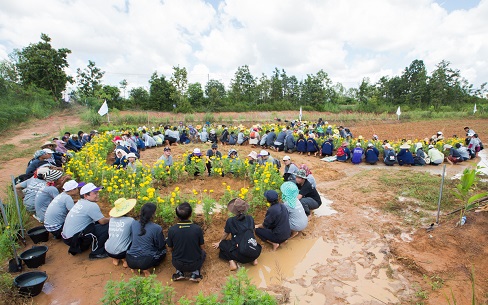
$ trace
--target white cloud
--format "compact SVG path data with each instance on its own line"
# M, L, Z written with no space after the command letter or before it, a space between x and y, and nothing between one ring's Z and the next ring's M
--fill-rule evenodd
M254 76L258 77L263 73L270 76L275 67L285 70L288 75L295 75L299 80L322 69L336 82L341 82L347 87L356 86L365 76L376 82L380 77L397 75L415 59L423 59L430 73L441 60L450 61L452 67L461 70L461 74L477 86L488 80L488 20L488 0L481 0L477 6L472 1L462 10L445 9L442 2L431 0L390 1L386 0L303 1L283 0L279 1L237 0L225 0L214 6L202 0L143 0L131 1L117 0L105 1L47 0L43 1L29 0L18 1L0 0L0 58L4 58L15 48L20 48L39 41L41 32L50 35L54 47L73 50L69 58L71 73L76 74L76 68L85 68L89 60L95 61L97 66L106 72L104 82L115 86L123 79L127 79L130 86L147 86L147 82L154 70L170 78L173 66L187 67L190 82L199 81L203 86L208 78L220 80L227 84L239 66L248 65Z

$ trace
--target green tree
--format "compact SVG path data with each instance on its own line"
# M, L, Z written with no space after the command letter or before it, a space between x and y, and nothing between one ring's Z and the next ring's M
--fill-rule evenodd
M428 104L427 71L424 64L422 60L413 60L409 67L405 68L401 78L404 84L404 90L405 100L406 104L419 108Z
M170 81L173 86L175 90L171 91L171 98L173 102L176 106L175 111L186 112L189 104L186 96L186 92L188 87L187 71L186 68L173 67L173 73L170 79ZM178 109L182 107L186 110Z
M173 85L165 79L165 75L158 76L156 71L154 72L149 81L150 87L149 92L150 96L148 105L141 105L143 109L150 109L162 111L171 111L173 108L173 102L172 97L174 93L175 89Z
M77 77L78 89L81 96L86 97L95 97L95 93L102 88L102 79L105 72L96 66L95 62L89 60L87 67L82 71L79 67L77 70Z
M136 106L137 108L144 109L149 109L150 107L149 101L150 99L149 92L145 89L142 87L136 87L138 88L134 88L129 91L129 101L128 106Z
M128 84L127 80L125 79L123 79L123 80L119 82L120 87L123 91L123 97L125 100L126 96L126 91Z
M272 86L271 79L270 81L264 73L263 73L256 88L257 98L258 96L257 101L262 104L266 104L273 100L271 98Z
M233 79L231 80L230 91L229 96L234 104L236 103L243 102L249 105L253 105L256 104L256 80L249 71L249 66L245 65L246 66L238 67Z
M208 103L207 107L211 110L216 110L223 106L224 103L226 98L226 92L224 84L217 80L210 79L207 83L205 87L205 94L208 99Z
M188 88L187 92L189 101L192 106L195 107L199 108L203 106L205 101L204 94L204 90L203 92L202 85L198 82L189 85Z
M270 84L271 82L271 87L270 98L272 102L274 102L283 100L284 96L284 90L283 86L287 83L281 79L281 75L279 70L276 67L271 77ZM286 74L283 69L283 72L286 78Z
M20 80L23 85L34 85L38 87L50 91L54 99L62 102L62 92L65 91L67 83L73 83L73 78L65 73L65 69L69 67L67 59L67 55L71 53L71 49L63 48L56 50L50 44L51 38L45 34L41 34L41 41L35 44L31 44L21 50L14 51L17 57L16 68L19 74Z
M315 75L308 74L306 79L301 83L302 93L301 97L301 101L306 105L310 106L316 109L323 109L326 103L331 102L335 100L335 92L332 86L332 82L326 73L322 69Z
M106 100L109 107L110 108L124 109L123 108L122 99L120 95L120 90L117 86L104 85L101 89L97 90L95 94L100 100Z
M450 68L450 62L443 60L437 65L430 78L429 86L431 95L431 104L437 109L442 105L447 105L450 103L454 104L459 102L457 94L460 89L459 83L460 81L460 74L459 70L454 69Z

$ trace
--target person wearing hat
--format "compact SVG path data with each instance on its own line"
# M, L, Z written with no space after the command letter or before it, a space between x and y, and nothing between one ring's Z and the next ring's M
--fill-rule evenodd
M172 166L174 163L173 158L171 154L171 150L170 146L166 146L164 149L163 154L158 158L158 162L162 162L164 167L168 166Z
M286 136L284 142L284 152L287 153L293 153L296 149L296 144L293 132L290 127L286 132Z
M417 142L416 144L415 142L415 150L414 165L422 166L430 163L430 158L429 160L423 149L423 146L421 142Z
M299 193L297 197L303 206L306 215L309 216L312 210L317 209L322 204L320 196L317 190L313 188L311 184L307 179L307 175L305 169L300 169L295 173L296 179L296 184L299 190Z
M77 134L71 134L71 135L66 146L70 148L67 148L73 150L76 152L82 149L82 145Z
M222 145L225 145L229 143L229 134L230 136L228 129L229 128L224 126L224 128L220 137L220 141Z
M63 162L63 153L60 153L56 151L57 146L56 143L50 141L46 141L41 147L44 151L44 149L52 151L51 156L51 158L47 160L50 163L58 167L62 167L62 165L66 162Z
M37 150L34 154L33 156L34 158L30 160L26 169L25 176L26 174L25 179L32 177L34 173L39 167L47 165L52 166L56 166L56 165L49 162L52 158L53 151L49 149L43 149L41 150Z
M103 215L97 203L99 200L99 191L104 187L98 187L91 183L86 183L80 190L81 197L68 213L66 217L61 235L65 244L69 246L68 252L72 255L76 255L90 248L91 252L88 259L102 259L108 256L104 247L105 243L108 238L108 225L109 219Z
M211 174L212 162L216 159L220 159L222 158L222 154L221 153L218 149L218 144L216 143L212 143L211 148L212 149L207 150L206 155L206 166L208 173L209 177Z
M337 150L336 153L336 157L337 161L344 162L351 158L350 157L351 153L349 147L349 142L346 141L345 140Z
M309 181L313 188L316 188L316 181L313 175L312 174L311 170L309 168L306 164L301 164L299 167L299 169L305 170L307 179Z
M209 141L209 133L207 132L207 128L205 127L203 127L201 132L199 134L199 140L203 143L207 143L205 142ZM200 126L201 125L197 125L197 129L199 130L198 126Z
M351 156L351 163L356 165L362 162L364 152L362 147L362 143L357 141L356 146L353 150Z
M44 223L45 214L48 207L51 202L59 193L56 182L63 176L63 172L59 170L51 169L43 174L38 175L38 177L45 181L44 186L39 189L34 200L35 212L34 218L36 218L40 223Z
M283 174L284 181L295 181L295 173L298 169L298 167L293 163L292 162L290 157L286 155L286 156L283 157L283 162L285 166L284 169L284 176Z
M146 203L141 208L139 220L131 222L131 245L126 254L126 261L129 269L142 271L145 276L149 276L151 273L149 270L161 264L162 260L166 257L167 251L165 238L161 226L153 222L153 218L157 208L154 203Z
M267 147L266 144L267 138L270 131L268 130L266 130L261 138L259 142L259 146L263 147L261 148L265 148Z
M57 239L62 239L61 234L64 223L67 215L69 211L74 205L74 197L77 197L79 194L79 189L86 183L79 183L74 180L69 180L63 184L63 192L59 193L50 203L45 213L44 220L44 227Z
M246 214L249 208L249 204L241 198L237 198L230 200L227 206L228 211L235 215L227 219L224 229L224 231L220 241L212 244L214 249L220 249L219 253L219 257L229 262L230 270L237 270L237 263L243 264L252 262L256 266L258 257L247 257L242 255L238 250L239 237L247 230L254 230L255 225L253 217ZM230 240L226 239L230 236Z
M191 272L190 281L197 282L201 281L203 278L200 271L206 258L206 253L203 248L204 242L203 229L198 225L191 222L192 208L188 202L184 202L176 207L175 211L178 219L178 223L169 228L168 231L167 245L172 253L172 264L176 270L172 277L173 281L181 280L185 278L185 272Z
M446 144L443 146L443 150L448 152L449 153L446 159L449 164L454 165L463 161L463 159L461 155L457 149L448 144Z
M264 165L267 163L269 163L274 164L275 162L274 158L271 156L270 156L269 152L265 150L261 150L258 156L258 162L260 165Z
M114 166L118 169L123 168L125 169L129 161L128 161L127 157L128 153L125 150L121 149L116 149L115 151L115 155L116 155L114 163L113 162L112 167Z
M113 258L113 264L117 267L122 259L124 269L128 267L127 263L125 259L126 253L130 246L132 237L131 234L131 226L134 219L125 215L133 209L136 204L136 199L119 198L114 202L114 206L109 213L110 218L108 232L109 237L105 243L105 249L109 257Z
M444 159L444 154L437 149L434 145L430 144L428 147L428 156L430 159L430 164L432 165L436 165L436 166L443 163Z
M364 154L365 156L365 162L371 165L375 165L378 162L379 158L379 151L373 144L369 142L367 145L367 149L366 149Z
M393 166L397 161L397 157L395 151L391 146L390 143L386 142L384 145L384 149L383 160L386 166Z
M461 156L464 162L470 159L470 155L466 147L464 146L460 143L456 143L455 146Z
M240 128L240 130L237 136L237 144L240 145L244 145L247 141L248 143L249 137L245 136L244 132L244 128Z
M257 152L253 151L252 151L247 155L248 161L248 163L252 165L256 163L258 158L258 156Z
M218 142L217 135L215 129L211 129L209 133L209 137L208 141L214 144L217 144Z
M465 144L466 146L470 144L469 143L471 139L472 135L476 134L475 133L475 131L469 127L467 126L463 128L466 133Z
M264 192L264 196L269 204L263 223L256 225L255 230L256 235L262 240L271 244L274 251L291 236L291 232L288 211L284 205L279 202L278 193L274 190L268 190Z
M128 162L125 169L132 173L136 173L142 166L142 163L138 160L137 156L133 153L130 153L126 155L126 157Z
M187 171L191 166L194 170L194 176L196 176L200 175L200 169L199 163L200 165L202 157L201 150L198 148L194 148L192 153L188 155L186 162L187 167ZM205 166L205 165L206 164L202 165Z
M261 137L260 135L257 127L253 127L251 130L249 138L249 143L253 149L254 148L260 143Z
M308 223L308 218L303 207L298 198L299 192L297 185L293 182L287 181L282 184L280 188L282 195L283 202L288 211L289 217L289 221L291 232L290 238L297 236L299 232L303 231L307 227Z
M399 165L402 166L404 165L409 166L414 165L414 159L412 154L410 151L411 146L407 143L404 143L399 147L400 149L399 153L397 155L397 160Z
M470 153L472 159L478 156L478 152L481 150L481 146L482 144L477 134L468 133L470 134L467 135L470 137L469 143L467 148Z
M23 203L26 210L30 213L35 213L35 198L38 191L46 185L46 182L38 176L50 170L47 166L38 168L30 178L23 180L19 178L26 175L22 175L16 178L22 181L18 182L15 186L15 190L20 198L23 198Z

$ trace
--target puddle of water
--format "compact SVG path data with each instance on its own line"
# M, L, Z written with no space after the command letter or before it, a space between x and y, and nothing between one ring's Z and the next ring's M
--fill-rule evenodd
M323 238L313 239L298 239L289 241L275 252L267 252L262 254L259 259L259 265L250 269L249 274L254 284L261 288L265 288L271 285L281 285L291 289L290 296L290 302L294 304L324 304L332 302L338 298L347 300L349 304L362 304L366 301L378 301L386 303L395 303L399 301L395 294L402 286L401 281L389 279L386 274L386 270L383 266L386 259L382 251L385 245L365 244L356 243L349 235L337 242L324 241Z
M478 171L480 171L484 177L488 177L488 152L484 150L483 150L478 153L478 155L481 160L479 161L477 165L478 167ZM456 174L451 177L451 180L459 180L461 177L463 173L461 172ZM486 182L488 180L486 179L481 179L482 182Z
M318 217L325 216L330 216L338 212L332 208L331 205L334 202L330 200L321 195L320 195L322 203L320 207L314 210L313 209L313 214Z

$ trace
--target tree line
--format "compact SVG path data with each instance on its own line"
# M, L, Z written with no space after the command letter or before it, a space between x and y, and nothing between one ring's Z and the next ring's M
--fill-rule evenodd
M459 110L469 105L486 101L486 82L477 89L465 79L457 69L453 68L449 62L444 60L437 64L435 70L429 74L423 61L416 59L397 76L385 76L376 82L371 82L368 78L364 78L358 88L346 88L340 83L334 83L323 69L300 80L283 69L275 68L270 75L254 76L247 65L239 66L227 88L220 80L211 79L205 84L188 82L188 71L176 65L170 78L154 72L148 81L149 87L138 87L130 89L126 98L126 91L129 86L128 80L121 80L118 86L107 85L103 83L104 72L90 59L85 69L78 68L76 77L68 76L65 71L69 66L67 57L72 51L65 48L53 49L49 35L41 34L41 41L14 52L0 64L0 99L5 100L8 90L45 90L58 105L63 103L63 96L68 84L76 84L76 89L69 93L71 99L95 108L100 106L105 99L111 108L143 110L170 111L187 113L196 111L205 112L246 111L253 110L260 111L295 110L302 105L304 110L327 111L337 110L339 105L353 105L355 110L373 112L391 111L400 105L410 109L433 110Z

